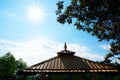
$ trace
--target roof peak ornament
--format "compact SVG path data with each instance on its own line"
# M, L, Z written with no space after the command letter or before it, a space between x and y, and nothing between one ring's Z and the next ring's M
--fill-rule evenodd
M67 49L67 44L65 42L64 46L64 50L63 50L59 52L57 52L58 57L69 56L74 56L75 52L68 50Z
M66 51L67 49L67 45L65 41L64 48Z

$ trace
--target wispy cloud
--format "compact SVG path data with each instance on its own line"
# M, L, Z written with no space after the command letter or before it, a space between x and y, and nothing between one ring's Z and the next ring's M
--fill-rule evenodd
M26 61L28 65L31 65L42 61L50 58L57 55L56 53L64 49L64 43L57 42L49 40L49 39L44 38L40 38L38 39L34 39L22 42L18 42L6 40L0 39L0 50L3 51L10 51L17 59L21 58L25 61ZM100 54L95 54L90 51L88 47L84 46L79 45L81 44L76 44L72 43L71 44L67 44L68 46L68 48L66 49L73 51L77 52L76 53L75 55L85 58L93 60L103 60L103 56L98 55Z
M110 50L110 45L106 44L101 44L103 45L100 45L102 49L106 50Z

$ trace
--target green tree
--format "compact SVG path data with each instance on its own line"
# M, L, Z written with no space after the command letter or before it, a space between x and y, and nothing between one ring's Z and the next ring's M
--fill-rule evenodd
M15 68L16 70L15 60L14 56L9 52L7 54L0 58L0 80L12 80L13 79Z
M25 69L27 66L25 62L21 59L17 60L16 61L16 68L20 70L21 69Z
M16 64L16 69L14 70L18 71L16 70L21 70L27 68L27 66L25 62L21 59L17 60L16 61L15 66ZM23 76L15 75L16 77L15 76L16 80L27 80L27 76Z
M64 10L64 3L63 1L59 1L56 5L58 6L58 10L57 8L56 13L58 15L57 20L59 23L64 24L66 23L71 24L73 23L75 27L79 30L82 30L87 32L94 36L96 36L99 40L100 41L106 41L110 42L110 47L111 45L110 51L111 52L106 55L105 60L106 62L110 62L113 57L117 56L116 59L120 60L120 55L119 57L120 51L120 0L71 0L71 2Z
M27 67L25 62L22 61L22 59L18 60L16 60L14 56L9 52L7 53L5 53L7 54L1 57L0 58L0 80L25 80L26 78L25 76L24 78L22 77L18 78L20 77L17 78L15 75L15 71L19 69L23 69L23 68Z

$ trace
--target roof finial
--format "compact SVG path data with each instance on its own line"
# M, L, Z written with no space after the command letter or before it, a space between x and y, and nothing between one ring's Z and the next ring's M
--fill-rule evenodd
M64 49L67 50L67 46L65 42Z

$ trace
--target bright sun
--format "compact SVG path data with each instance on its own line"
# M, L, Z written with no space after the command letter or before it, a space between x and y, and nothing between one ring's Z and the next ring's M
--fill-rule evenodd
M27 11L27 15L28 19L34 23L41 21L44 16L45 13L44 13L43 9L37 6L34 6L30 7Z

